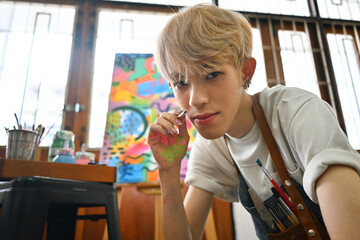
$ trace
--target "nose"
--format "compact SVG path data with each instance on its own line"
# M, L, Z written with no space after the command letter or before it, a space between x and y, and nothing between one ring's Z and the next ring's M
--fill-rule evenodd
M189 103L190 106L199 107L204 104L208 103L210 99L208 90L205 83L198 82L196 83L191 84L191 89Z

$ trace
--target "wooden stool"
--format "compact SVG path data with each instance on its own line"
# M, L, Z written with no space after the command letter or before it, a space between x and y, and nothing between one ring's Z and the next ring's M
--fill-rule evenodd
M106 218L109 228L108 239L115 240L120 240L120 229L116 190L114 184L110 183L102 183L70 180L33 176L35 177L19 177L9 181L0 182L0 203L2 206L2 212L0 218L0 239L24 240L22 239L37 240L42 239L45 225L47 221L47 239L74 239L76 219L93 219ZM89 207L92 206L106 206L106 215L77 216L77 211L79 207Z

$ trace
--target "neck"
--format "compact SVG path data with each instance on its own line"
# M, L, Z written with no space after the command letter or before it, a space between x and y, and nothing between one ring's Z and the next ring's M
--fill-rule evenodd
M231 137L240 138L246 135L252 128L255 123L255 118L252 111L252 100L250 95L246 94L243 99L242 102L240 109L239 109L237 114L231 127L227 132L227 134L231 136Z

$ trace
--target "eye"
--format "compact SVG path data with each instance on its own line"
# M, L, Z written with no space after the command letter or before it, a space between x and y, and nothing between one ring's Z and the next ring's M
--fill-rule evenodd
M213 73L209 73L206 77L206 79L213 79L220 75L222 73L220 72L211 72Z
M179 81L174 82L174 86L178 88L183 87L188 85L188 83L183 80L179 80Z

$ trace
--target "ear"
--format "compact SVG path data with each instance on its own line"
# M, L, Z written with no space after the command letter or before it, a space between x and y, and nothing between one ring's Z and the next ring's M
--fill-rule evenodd
M251 80L254 74L256 67L256 60L252 57L248 57L243 65L242 70L243 76L243 80L245 84L245 86L247 82Z

